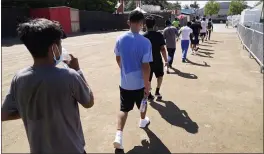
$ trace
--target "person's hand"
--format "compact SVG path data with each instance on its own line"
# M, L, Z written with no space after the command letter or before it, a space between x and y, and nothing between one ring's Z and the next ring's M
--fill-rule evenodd
M144 96L145 98L149 96L150 90L150 83L149 81L147 85L145 85L144 92Z
M165 67L168 67L169 66L168 62L165 62Z
M71 54L69 54L71 58L71 60L69 61L64 61L69 67L77 71L80 70L79 63L78 64L78 59Z

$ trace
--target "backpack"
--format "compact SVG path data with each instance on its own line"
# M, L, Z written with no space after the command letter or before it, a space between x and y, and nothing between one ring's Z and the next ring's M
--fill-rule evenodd
M210 29L212 28L212 23L210 22L208 22L207 28Z

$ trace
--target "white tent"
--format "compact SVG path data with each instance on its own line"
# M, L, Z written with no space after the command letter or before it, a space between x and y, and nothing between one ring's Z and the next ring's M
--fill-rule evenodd
M134 8L134 11L139 11L143 13L144 14L148 13L139 7L138 6L135 10Z
M257 9L246 9L244 10L243 10L241 14L241 18L240 23L245 25L246 24L252 22L259 22L260 20L261 14L261 10Z

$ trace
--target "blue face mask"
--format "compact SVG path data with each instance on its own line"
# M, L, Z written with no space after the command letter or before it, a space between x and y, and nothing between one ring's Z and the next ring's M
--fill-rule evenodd
M57 59L55 55L54 50L53 51L53 56L55 63L55 65L58 65L63 59L62 55L60 53L59 52L59 49L57 45L56 44L56 48L57 50L55 51L59 53L60 54L58 59Z

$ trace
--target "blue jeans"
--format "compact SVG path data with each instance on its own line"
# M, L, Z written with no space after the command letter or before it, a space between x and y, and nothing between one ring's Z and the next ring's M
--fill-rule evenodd
M187 56L187 52L189 47L189 40L181 40L181 44L182 52L183 56L182 54L182 59L185 60Z

